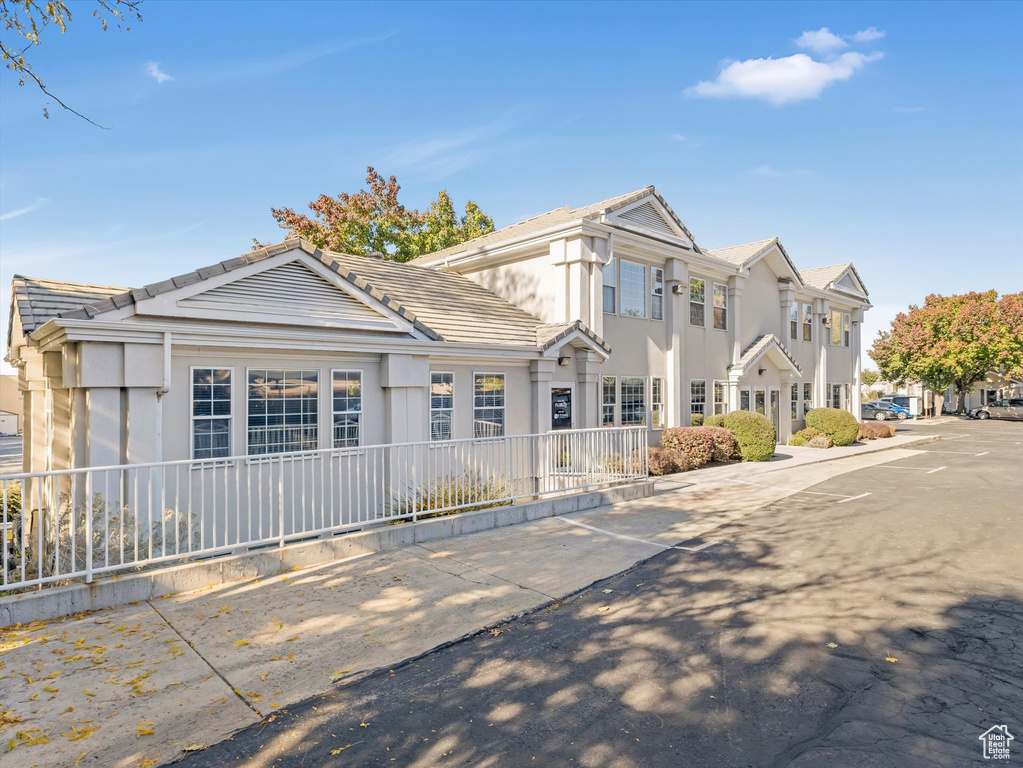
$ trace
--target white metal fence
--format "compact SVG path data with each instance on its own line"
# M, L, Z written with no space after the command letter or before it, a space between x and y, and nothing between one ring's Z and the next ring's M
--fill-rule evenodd
M579 490L647 476L647 431L644 427L561 431L543 434L369 446L214 459L135 464L0 476L3 546L0 592L61 582L164 563L270 546L358 529L371 524L416 519L426 515L500 505L549 494Z

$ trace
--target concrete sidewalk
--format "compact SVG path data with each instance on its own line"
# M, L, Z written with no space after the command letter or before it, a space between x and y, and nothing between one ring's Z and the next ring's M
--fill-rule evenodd
M3 758L4 765L89 766L151 766L173 761L185 751L210 745L338 682L388 668L574 592L675 545L698 557L702 547L713 546L717 527L836 475L916 454L899 438L852 448L804 453L782 448L787 458L759 465L725 465L666 478L654 497L339 561L264 578L5 631L0 642L0 755L14 739L14 754Z

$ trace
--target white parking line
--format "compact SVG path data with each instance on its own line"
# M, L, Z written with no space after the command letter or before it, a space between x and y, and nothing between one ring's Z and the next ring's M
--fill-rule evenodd
M785 488L735 479L730 479L726 478L728 481L777 490L785 491L791 493L796 493L827 496L840 498L843 500L835 503L841 503L871 495L869 492L855 496L851 496L844 494L827 493Z
M878 465L876 468L903 470L924 471L929 474L935 473L943 470L947 468L946 466L936 467L938 468L916 467L895 466L887 465Z
M926 473L928 474L932 474L943 470L947 467L943 466L931 470Z
M931 450L925 450L921 451L926 453L945 454L959 454L977 456L981 456L985 455L989 453L989 451L985 451L980 453L975 453L972 451L953 451L937 450L939 451Z
M688 547L676 545L668 545L658 542L650 541L610 531L571 519L564 517L557 517L560 521L613 537L651 545L664 549L668 549L681 550L693 552L698 552L714 544L716 542L706 542L700 545L693 547Z
M837 503L844 503L871 495L871 492L866 492L859 495L846 498L836 502Z
M976 456L981 456L986 455L990 452L988 451L982 451L984 452L977 453Z

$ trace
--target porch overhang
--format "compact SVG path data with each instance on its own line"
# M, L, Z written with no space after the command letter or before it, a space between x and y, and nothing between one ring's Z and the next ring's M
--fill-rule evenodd
M781 371L788 372L796 376L801 376L802 372L801 368L792 355L774 334L767 334L757 338L744 352L739 361L728 367L729 380L738 381L748 374L765 357Z

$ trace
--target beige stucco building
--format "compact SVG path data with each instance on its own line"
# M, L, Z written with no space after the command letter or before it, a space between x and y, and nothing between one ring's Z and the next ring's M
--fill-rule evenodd
M780 442L801 426L804 409L829 404L859 412L860 329L868 292L851 264L799 271L777 238L723 249L702 249L653 187L582 208L562 208L407 264L322 251L295 239L138 289L77 284L18 276L14 278L8 360L18 368L25 413L25 471L274 453L285 451L534 433L555 429L646 425L655 444L664 426L691 424L693 414L760 409L775 420Z

